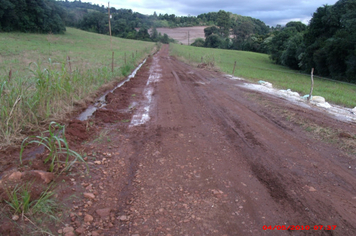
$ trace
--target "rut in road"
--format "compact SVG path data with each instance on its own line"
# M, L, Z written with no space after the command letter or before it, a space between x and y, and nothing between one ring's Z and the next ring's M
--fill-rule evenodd
M160 51L147 61L146 65L138 72L138 77L131 81L125 89L136 93L134 98L125 90L131 99L135 99L136 108L132 113L131 123L120 127L120 131L115 131L119 126L113 122L106 122L119 143L116 147L123 160L113 160L111 165L106 166L105 172L111 172L116 168L115 163L125 162L121 169L125 177L113 181L109 177L101 178L102 187L109 182L113 198L118 201L101 203L100 207L109 207L119 219L112 226L101 231L104 235L356 235L356 193L355 184L356 172L348 169L349 163L356 164L353 160L331 145L311 139L300 127L285 120L281 115L282 111L292 111L298 115L336 125L355 132L356 128L354 124L348 124L336 121L319 112L295 107L280 99L245 90L237 85L243 82L231 80L216 71L195 68L169 56L169 47L164 45ZM312 230L293 231L263 230L263 225L310 225ZM337 225L336 230L313 230L314 225ZM89 213L99 207L97 203ZM97 199L105 199L104 195Z

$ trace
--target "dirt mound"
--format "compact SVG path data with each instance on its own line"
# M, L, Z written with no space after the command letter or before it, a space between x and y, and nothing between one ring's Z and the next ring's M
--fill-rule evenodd
M79 142L86 140L90 135L93 131L89 129L91 128L89 122L90 121L82 121L75 119L76 120L71 120L66 128L65 132L66 138L67 140Z
M130 91L126 91L126 88L117 88L113 93L109 93L106 97L107 103L107 109L113 109L117 110L122 109L126 109L129 107L130 103L130 98L131 94L128 92Z

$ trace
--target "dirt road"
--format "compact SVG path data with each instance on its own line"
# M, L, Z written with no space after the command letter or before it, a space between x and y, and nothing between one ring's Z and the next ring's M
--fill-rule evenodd
M271 235L356 235L356 165L355 156L348 155L338 146L339 142L320 141L295 120L324 127L329 127L340 132L339 141L350 139L356 132L356 125L338 121L322 113L293 105L282 99L243 89L238 86L242 82L226 78L221 74L212 70L194 68L169 56L168 46L163 46L159 53L148 59L134 78L108 96L108 105L95 113L92 121L98 131L82 148L88 153L91 179L77 176L74 182L78 185L77 191L93 193L73 202L70 224L82 235ZM264 226L291 226L289 230L262 230ZM302 230L292 230L298 225Z

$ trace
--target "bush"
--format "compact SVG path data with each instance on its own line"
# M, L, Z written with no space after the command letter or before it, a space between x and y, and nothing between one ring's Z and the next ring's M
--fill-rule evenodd
M199 47L204 47L204 43L205 43L204 39L200 38L199 38L195 39L195 41L190 45L194 46Z

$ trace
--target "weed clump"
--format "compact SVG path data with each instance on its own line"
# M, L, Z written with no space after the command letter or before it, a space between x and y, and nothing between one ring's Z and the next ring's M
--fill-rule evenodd
M73 150L69 149L68 143L65 137L65 126L55 122L51 122L49 125L49 129L40 136L31 136L24 139L21 145L20 158L20 162L22 165L22 155L25 147L31 144L36 144L44 146L47 150L48 154L44 161L45 163L50 162L49 172L53 172L56 164L58 171L62 164L64 165L63 171L68 170L77 160L85 162L82 156ZM74 159L70 161L69 157L73 157Z

